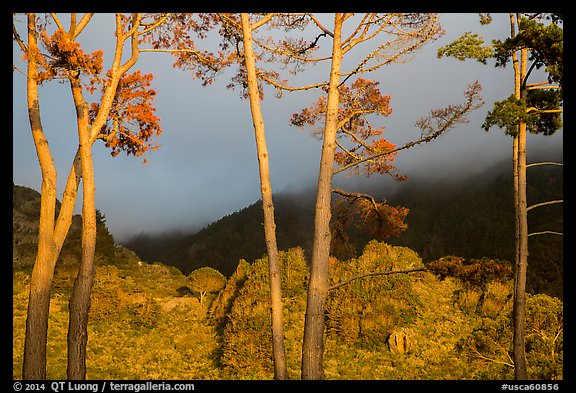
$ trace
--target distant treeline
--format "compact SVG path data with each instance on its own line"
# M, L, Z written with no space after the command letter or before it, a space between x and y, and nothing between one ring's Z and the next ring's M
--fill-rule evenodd
M401 205L410 209L407 219L408 229L398 237L385 239L389 244L406 246L416 251L426 263L449 254L468 258L488 258L514 261L514 233L512 171L511 162L496 165L479 174L455 181L448 178L440 180L425 180L414 177L396 187L392 195L373 195L377 198L385 197L391 205ZM165 234L156 236L142 233L127 241L125 245L137 253L145 261L162 263L178 267L185 274L203 266L213 267L228 277L233 273L240 259L250 261L262 257L266 252L264 240L262 204L258 202L216 221L194 234ZM274 197L278 245L282 251L299 245L307 253L311 250L314 218L314 192L278 194ZM562 297L563 235L540 235L529 237L528 291ZM563 178L562 167L540 166L528 170L528 205L549 200L563 199ZM563 232L563 214L562 203L534 209L529 214L529 232L550 231ZM370 238L358 228L350 231L350 246L346 255L336 255L340 258L359 255Z

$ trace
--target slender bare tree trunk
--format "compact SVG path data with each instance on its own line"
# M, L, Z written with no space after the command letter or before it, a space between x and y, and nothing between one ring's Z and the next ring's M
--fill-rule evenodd
M46 349L50 300L50 292L55 264L52 258L55 248L53 239L56 201L56 190L57 174L41 122L38 92L38 55L36 23L36 16L31 12L28 16L28 55L27 86L28 108L29 120L42 174L41 197L41 202L38 237L38 250L31 278L27 316L23 368L23 379L46 379Z
M514 337L513 341L515 370L515 378L519 380L524 380L528 379L527 370L527 365L525 351L525 316L526 294L526 280L528 260L528 241L526 178L526 123L521 123L518 128L517 143L517 229L517 262L515 274L514 299ZM520 72L520 99L526 100L526 88L525 84L527 57L527 49L521 49Z
M68 337L68 357L67 378L73 380L86 379L86 349L88 337L87 329L90 306L90 298L95 272L96 220L94 172L90 139L90 129L88 125L88 107L82 97L82 89L79 78L71 78L72 93L76 105L80 151L80 158L82 174L83 196L82 223L82 254L79 271L75 281L69 304L70 311Z
M526 172L526 125L522 124L519 130L518 143L518 230L519 230L517 238L518 244L518 261L515 274L514 301L514 338L513 342L514 350L515 378L519 380L524 380L528 379L527 370L527 365L525 351L525 322L526 288L527 262L528 253L527 240L528 229L527 224Z
M513 321L514 325L513 342L513 347L515 378L521 380L527 380L527 367L525 353L525 314L527 259L527 237L528 233L527 224L526 175L526 123L521 123L518 127L518 132L513 138L513 167L514 189L515 231L515 257ZM512 54L514 74L514 83L515 99L525 99L526 89L523 83L526 76L527 51L522 49L520 62L516 51ZM510 21L511 38L516 37L516 24L520 18L520 14L509 13Z
M41 210L39 230L39 235L44 239L41 245L39 240L38 252L31 280L31 291L29 299L25 344L23 374L23 379L46 379L46 353L48 318L50 299L50 292L56 263L61 249L70 227L80 178L79 161L79 155L77 151L67 182L55 227L52 236L51 247L45 245L50 243L48 233L50 228L54 227L54 217L47 218L43 210L51 211L53 202L55 209L56 190L52 193L43 186L41 196ZM51 177L51 175L43 176L43 181ZM55 180L46 182L55 184ZM49 248L50 253L46 253Z
M261 194L263 204L264 226L265 238L269 264L272 330L272 341L274 365L274 375L276 380L283 380L287 378L287 372L284 341L282 296L280 264L276 238L276 226L274 216L274 210L270 177L268 153L265 135L265 131L256 76L255 61L252 42L252 30L247 13L241 13L243 33L244 55L247 74L248 89L256 142L260 176Z
M341 14L336 13L334 30L332 60L329 84L326 119L318 181L317 197L315 211L315 222L314 237L307 302L302 352L301 379L323 379L324 375L323 366L325 311L325 305L328 292L329 266L329 257L331 238L330 228L332 181L338 117L339 95L338 89L342 56L341 40L342 20Z
M38 73L38 53L35 14L28 14L28 67L27 90L30 123L41 169L43 182L41 192L41 208L39 224L39 232L38 251L31 279L24 348L23 379L46 379L46 351L50 292L56 263L61 249L70 227L80 178L79 161L80 163L78 150L72 165L65 188L56 224L54 225L56 200L56 184L57 174L46 138L43 132L40 116L37 79Z

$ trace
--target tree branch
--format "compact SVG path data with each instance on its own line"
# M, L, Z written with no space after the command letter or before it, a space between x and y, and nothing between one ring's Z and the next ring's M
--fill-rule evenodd
M266 23L274 17L275 13L268 13L266 16L257 21L250 25L251 30L254 31Z
M26 54L28 53L28 50L17 31L16 27L15 26L13 22L13 36L16 41L20 47L23 53Z
M52 13L50 14L52 18L57 26L59 30L65 31L65 30L58 17L56 13Z
M72 35L72 40L76 39L78 35L82 32L93 16L95 14L91 13L86 13L82 18L78 24L76 26Z
M300 86L296 87L284 85L281 84L259 72L257 73L258 78L266 82L274 87L282 90L291 91L307 90L315 88L320 88L328 85L328 82L322 82L315 84L304 86Z
M554 201L549 201L536 204L532 205L527 208L527 212L535 208L547 205L554 204L563 203L563 200L552 200Z
M560 86L554 85L547 85L545 86L535 86L527 87L527 90L531 90L546 89L560 89Z
M443 134L445 132L453 127L458 123L466 122L465 114L481 106L484 102L478 96L481 87L477 81L468 87L470 88L465 92L467 99L466 104L457 106L452 105L446 108L439 110L432 110L432 119L436 119L440 118L444 122L436 125L437 129L427 123L428 118L422 119L417 123L424 132L429 130L429 134L418 139L407 143L400 147L389 151L381 152L343 166L332 173L334 175L367 161L372 160L378 157L391 154L403 150L407 149L419 144L427 143Z
M535 107L530 107L526 109L526 113L530 113L533 112L534 114L551 113L562 113L563 111L563 109L558 109L540 110Z
M527 235L528 237L532 236L548 234L551 234L563 236L563 233L559 232L551 231L543 231L539 232L530 233Z
M323 31L323 32L331 37L334 37L334 34L323 26L317 19L313 14L307 14L316 25L319 29Z
M124 64L120 66L119 73L121 75L128 71L136 62L138 58L139 54L139 50L138 29L140 26L140 22L142 18L142 13L136 13L133 17L133 28L121 39L125 40L129 37L131 37L131 55Z
M425 43L433 36L436 31L433 23L424 27L415 33L402 33L405 34L414 36L415 42L412 42L410 45L394 54L387 59L377 61L375 65L364 69L364 67L371 59L376 58L383 57L382 54L385 48L393 45L395 41L388 41L377 48L366 56L357 66L354 70L347 74L343 73L344 79L339 85L339 86L345 83L352 75L373 71L387 65L395 62L403 56L412 52ZM420 37L420 35L424 29L424 35ZM437 21L437 16L435 16L433 21Z
M497 363L505 365L511 368L514 368L514 365L511 363L490 358L486 356L481 354L478 350L474 344L472 349L474 353L475 352L478 357L482 359Z
M208 66L212 65L212 62L201 54L199 51L191 49L156 49L149 48L145 49L139 49L139 53L156 53L154 52L163 53L189 53L195 56L199 61Z
M431 269L425 268L415 268L413 269L401 270L381 272L372 272L366 273L353 277L349 279L333 285L328 288L330 292L330 290L334 290L355 280L368 277L384 275L401 274L406 274L414 272L427 271Z
M334 171L332 175L335 175L346 170L362 163L368 161L372 160L381 156L387 155L403 150L410 148L416 145L429 142L439 136L445 131L443 129L427 136L414 141L412 141L398 148L388 151L375 154L346 165Z
M140 22L140 26L146 27L145 29L138 33L138 35L143 35L156 28L166 21L171 14L167 13L162 15L159 19L154 22L149 24L141 23Z
M348 155L354 159L356 159L356 160L360 158L359 156L355 154L351 151L347 149L336 139L335 141L338 147Z
M377 212L377 205L374 199L371 195L362 193L353 193L347 192L339 188L337 189L333 189L332 192L348 198L361 199L367 199L371 204Z
M536 162L538 163L533 163L526 165L526 168L533 167L533 166L550 165L563 166L563 163L551 162Z

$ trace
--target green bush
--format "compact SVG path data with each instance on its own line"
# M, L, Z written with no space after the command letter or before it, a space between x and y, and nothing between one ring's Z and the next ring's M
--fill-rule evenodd
M411 286L412 278L407 274L394 274L386 276L378 276L362 278L352 281L331 291L326 307L327 319L326 328L328 333L348 343L367 349L380 349L394 329L411 325L415 320L420 300L413 294ZM342 262L332 258L331 267L331 280L333 284L340 283L367 272L381 272L412 269L424 267L416 253L402 247L394 247L387 244L371 241L367 245L362 256Z
M514 372L512 355L513 351L512 288L512 281L505 286L492 283L483 295L483 302L477 310L474 329L460 340L457 346L458 352L466 357L469 363L470 377L481 379L513 379ZM529 378L545 380L562 379L563 373L563 320L562 301L544 294L534 295L527 294L525 322L526 320L526 355ZM485 303L491 301L489 311Z
M210 267L202 267L191 272L187 277L188 283L192 290L198 292L200 295L199 299L202 304L204 299L207 294L217 292L224 288L226 284L226 278L218 271Z
M264 257L253 262L246 273L246 278L233 302L223 331L220 361L225 375L230 378L253 379L273 379L271 319L271 309L269 281L268 258ZM292 378L298 378L300 364L301 336L293 332L303 330L303 304L305 307L307 277L308 271L302 249L296 248L279 254L281 266L286 354L289 374ZM244 267L239 263L239 268Z
M545 294L540 294L536 295L528 295L526 306L526 344L528 371L531 378L544 380L551 379L562 379L563 375L563 304L561 300L549 296Z
M207 320L216 327L220 334L221 331L229 319L230 310L234 301L238 295L240 288L243 286L250 268L250 264L245 260L241 258L235 271L227 281L225 287L220 291L215 299L211 304L207 316Z

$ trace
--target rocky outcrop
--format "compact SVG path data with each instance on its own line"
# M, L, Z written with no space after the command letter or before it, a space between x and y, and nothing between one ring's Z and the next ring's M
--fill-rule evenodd
M388 339L388 345L390 352L395 353L406 353L410 351L413 347L414 341L413 333L408 331L400 330L391 333Z

